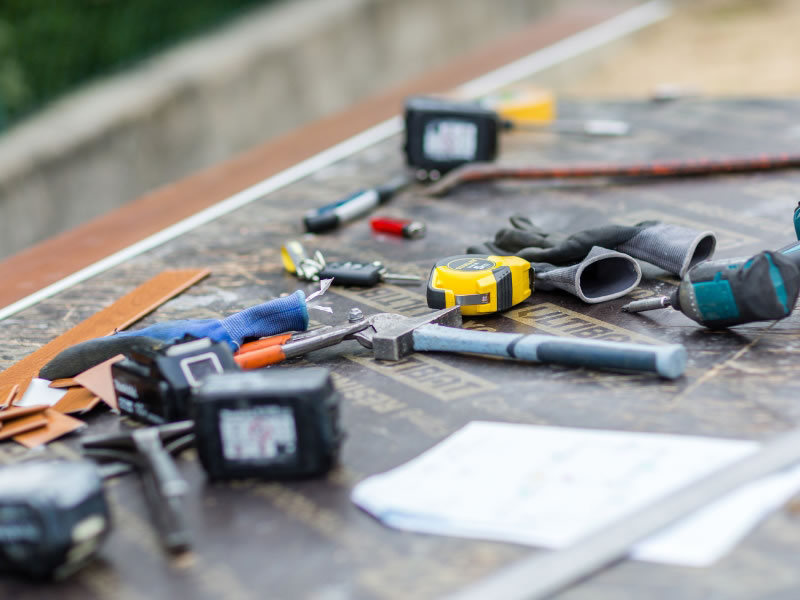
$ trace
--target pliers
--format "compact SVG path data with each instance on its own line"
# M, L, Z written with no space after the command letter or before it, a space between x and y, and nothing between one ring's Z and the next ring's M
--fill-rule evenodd
M353 339L368 348L372 347L371 339L375 332L373 326L375 319L394 316L389 313L381 313L364 317L359 309L352 309L350 313L350 322L343 326L321 328L310 334L281 334L246 343L235 353L234 359L242 369L254 369L281 362L286 359L304 355L312 351L328 347Z

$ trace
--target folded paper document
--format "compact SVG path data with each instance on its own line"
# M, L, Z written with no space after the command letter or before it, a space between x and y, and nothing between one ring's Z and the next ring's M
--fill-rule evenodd
M759 449L757 442L687 436L562 428L503 423L473 422L409 463L359 483L352 492L352 501L388 526L415 531L513 542L551 548L565 547L588 533ZM635 547L633 558L692 566L709 565L722 556L762 518L800 489L800 468L795 468L747 485Z

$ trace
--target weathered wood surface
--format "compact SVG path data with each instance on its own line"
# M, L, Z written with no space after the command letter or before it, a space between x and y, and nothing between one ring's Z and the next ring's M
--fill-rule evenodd
M209 485L191 451L179 463L193 488L189 519L197 532L193 554L171 562L158 547L137 480L131 476L109 485L116 525L97 562L66 583L45 587L0 579L0 598L37 598L56 593L62 598L232 598L397 599L437 597L534 550L522 546L406 533L387 529L349 503L349 489L362 478L404 463L471 420L484 419L555 425L762 439L800 424L796 362L800 360L800 313L776 324L751 324L726 332L708 332L673 310L631 316L617 311L629 298L590 307L565 294L537 292L530 300L501 315L466 322L470 328L658 343L681 342L690 350L688 374L673 383L642 375L622 375L453 355L414 355L398 363L377 363L353 341L277 368L316 364L330 367L343 394L343 421L348 432L339 469L324 481L277 483L249 481ZM716 231L719 239L718 256L735 256L784 245L795 239L790 216L800 197L800 171L636 183L539 184L511 182L465 186L444 199L430 199L414 188L394 199L381 213L414 217L428 224L428 236L411 242L372 235L364 219L330 235L303 238L306 245L331 257L384 261L392 271L426 275L434 259L463 252L467 244L488 238L515 212L530 213L541 226L569 232L606 222L632 223L653 218ZM210 267L213 275L159 309L141 324L176 318L219 317L297 288L311 289L283 271L278 250L284 241L301 235L300 215L357 188L377 184L403 168L397 137L339 163L10 318L0 324L0 367L5 368L164 268ZM800 144L800 127L794 124L800 102L690 100L672 103L565 103L563 116L621 117L634 122L635 132L629 139L594 139L526 133L507 134L503 140L501 161L620 161L785 151ZM799 552L800 518L785 510L778 511L713 568L695 569L626 562L559 596L572 599L796 598L800 590ZM314 310L314 319L330 324L345 319L349 307L414 315L425 312L424 287L382 286L366 290L332 288L325 297L335 317ZM644 297L670 290L677 280L649 269L650 278L631 296ZM90 434L128 426L108 413L90 414ZM51 452L74 456L77 435L51 446ZM25 450L9 443L0 446L0 461L15 461Z

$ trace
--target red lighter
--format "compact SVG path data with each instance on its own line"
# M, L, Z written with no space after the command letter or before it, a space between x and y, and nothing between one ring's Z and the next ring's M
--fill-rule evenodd
M418 221L413 221L409 219L402 219L386 217L376 217L369 220L373 231L378 232L401 236L408 239L414 239L423 237L425 233L425 225Z

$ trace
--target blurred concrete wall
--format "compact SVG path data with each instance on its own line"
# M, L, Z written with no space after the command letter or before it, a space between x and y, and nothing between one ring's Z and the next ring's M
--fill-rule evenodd
M216 32L150 60L126 74L107 79L71 95L0 137L0 257L6 256L103 213L149 191L312 119L346 106L360 98L425 70L531 22L557 4L556 0L293 0L258 10Z

